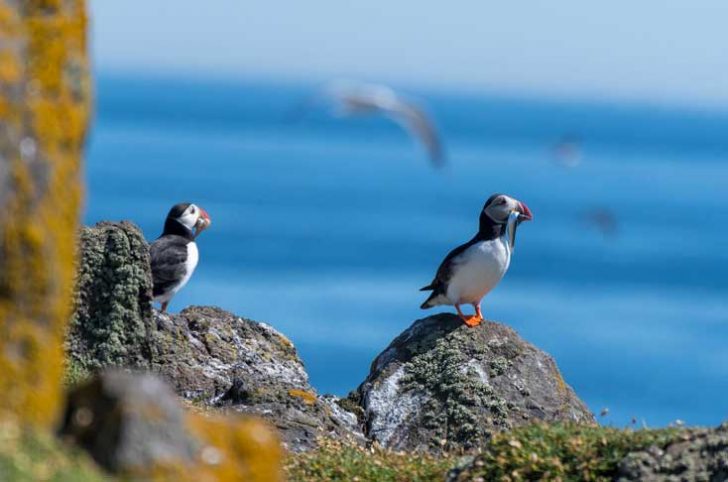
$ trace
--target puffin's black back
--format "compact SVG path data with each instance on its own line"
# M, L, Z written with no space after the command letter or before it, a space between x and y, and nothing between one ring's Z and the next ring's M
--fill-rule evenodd
M191 203L178 203L171 208L166 218L162 235L163 236L172 234L182 236L189 239L194 239L194 233L180 222L179 219L187 208L189 207Z

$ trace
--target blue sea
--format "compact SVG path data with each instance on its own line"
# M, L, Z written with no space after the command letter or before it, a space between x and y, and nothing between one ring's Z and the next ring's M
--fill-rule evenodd
M418 308L426 295L417 290L429 282L445 253L474 235L483 201L493 192L505 192L529 204L535 221L521 225L511 267L504 280L482 303L485 316L509 325L555 358L567 381L595 413L608 408L603 424L663 426L681 419L689 424L717 424L728 416L728 112L648 105L566 101L498 95L402 89L426 103L442 131L450 162L445 170L432 170L420 148L397 125L380 118L335 118L318 110L292 123L289 113L317 86L288 82L195 80L102 73L98 79L96 119L90 132L87 165L88 191L85 222L130 219L140 225L149 241L159 236L166 213L175 202L192 201L209 211L214 225L199 238L201 261L192 280L170 305L173 312L192 304L218 305L243 316L270 323L295 342L318 391L344 395L363 380L374 357L402 330L427 313ZM561 161L565 151L575 164L568 167Z

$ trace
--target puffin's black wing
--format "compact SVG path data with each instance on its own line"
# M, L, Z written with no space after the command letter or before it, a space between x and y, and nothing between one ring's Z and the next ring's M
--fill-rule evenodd
M165 293L171 289L182 280L186 273L186 263L188 255L187 244L191 241L179 235L164 235L153 242L150 248L150 254L153 283L153 296L158 296Z
M440 265L432 282L428 285L421 288L420 291L433 291L428 298L421 306L423 309L427 307L429 301L441 295L445 295L447 290L447 285L453 273L455 267L458 263L460 255L466 251L470 247L478 241L478 237L476 236L465 244L461 245L450 251Z

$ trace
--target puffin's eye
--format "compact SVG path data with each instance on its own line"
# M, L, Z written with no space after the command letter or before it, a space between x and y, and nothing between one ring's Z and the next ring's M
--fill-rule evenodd
M190 212L192 213L190 214L195 214L196 212L196 211L195 207L192 207Z

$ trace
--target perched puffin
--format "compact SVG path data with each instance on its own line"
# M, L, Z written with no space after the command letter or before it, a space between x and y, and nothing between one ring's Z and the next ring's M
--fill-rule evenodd
M440 305L454 305L458 314L469 327L480 325L483 319L480 306L481 299L494 288L504 275L509 266L511 254L514 246L516 229L521 222L532 220L532 213L524 203L504 194L494 194L485 203L480 215L478 232L471 240L451 251L442 262L432 282L420 291L433 291L420 308L425 309ZM460 308L460 304L472 304L475 310L475 316L465 316Z
M153 282L153 300L161 303L161 309L164 313L172 297L188 282L196 267L199 259L199 254L195 239L199 234L211 224L211 220L206 211L192 203L181 203L172 207L166 218L162 235L153 242L150 248L151 267Z

